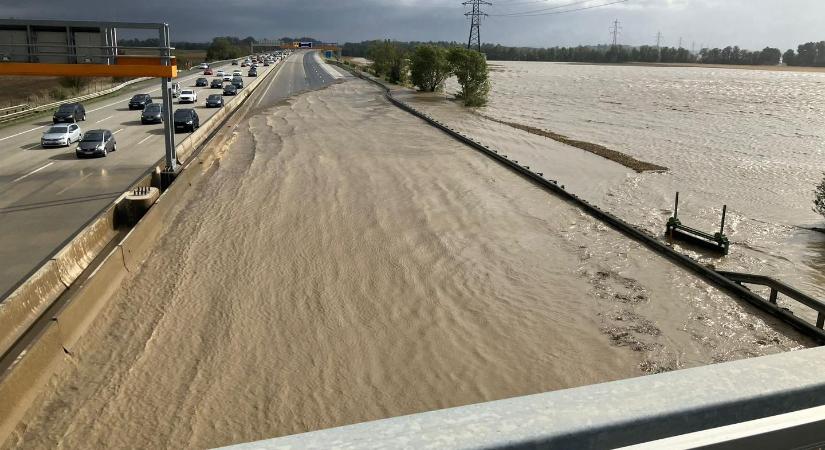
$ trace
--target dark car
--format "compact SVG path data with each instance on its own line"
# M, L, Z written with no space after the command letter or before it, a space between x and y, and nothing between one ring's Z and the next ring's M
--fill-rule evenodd
M144 124L155 123L159 123L163 122L162 105L155 103L151 103L145 107L141 115L141 123Z
M114 134L110 130L100 129L96 129L85 133L76 150L76 156L79 158L98 155L106 157L109 152L113 152L117 150L117 146Z
M236 88L240 90L244 87L243 78L239 76L236 76L232 78L231 84L235 86Z
M253 68L248 71L248 76L251 77L257 77L258 74L256 69L254 68Z
M220 107L224 106L222 95L218 94L211 94L207 97L206 102L206 107L210 108L213 107Z
M138 109L143 109L147 104L151 104L153 102L151 96L148 94L135 94L129 102L129 110Z
M209 83L207 78L201 77L196 79L195 86L198 87L204 87L208 85Z
M199 127L199 118L195 110L190 108L181 108L174 111L174 125L175 131L193 131Z
M73 122L84 121L86 117L85 109L81 103L68 103L60 106L55 112L53 116L53 123L68 122Z
M238 90L236 86L233 84L229 84L225 86L223 91L223 95L232 96L236 95Z
M223 86L223 82L222 78L214 78L211 82L210 87L214 89L221 89Z

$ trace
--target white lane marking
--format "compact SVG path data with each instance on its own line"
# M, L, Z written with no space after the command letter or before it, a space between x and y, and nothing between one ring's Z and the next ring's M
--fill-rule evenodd
M49 126L45 126L41 127L38 127L28 130L12 135L2 138L0 138L0 142L1 141L19 136L23 134L31 132L39 129L48 127Z
M116 134L124 130L122 127L121 129L119 129L113 132L113 134Z
M106 117L95 122L96 124L99 123L100 123L113 117L113 115L109 115L111 116Z
M19 181L52 165L55 162L50 162L20 177L19 177L11 182L13 183Z
M154 136L150 135L146 137L137 143L137 145L139 145L151 138Z
M322 60L318 52L313 52L313 56L317 64L334 79L339 79L344 77L338 72L333 70L326 62Z
M83 176L78 180L61 190L56 193L56 195L60 195L66 191L70 189L80 183L93 174L92 172L89 173Z

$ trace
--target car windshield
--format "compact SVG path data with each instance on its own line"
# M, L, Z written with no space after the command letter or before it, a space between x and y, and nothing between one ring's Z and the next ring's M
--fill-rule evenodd
M98 131L91 131L93 132L88 132L84 135L83 139L83 143L84 142L103 141L103 133Z
M133 96L132 100L135 101L140 101L144 99L145 98L144 96L139 94L140 95L137 95Z
M225 87L225 90L229 91L233 91L236 90L235 86L233 85L229 85Z
M177 121L177 119L188 119L192 116L189 110L178 110L174 112L174 117Z
M49 133L66 133L69 129L65 126L53 126L46 132Z
M155 103L148 105L147 106L144 110L146 112L159 112L161 108L162 107L158 104L153 104Z
M181 94L188 95L193 93L193 91L189 90L185 90L181 92L183 93Z
M61 105L58 110L58 111L63 112L73 112L74 110L74 105L70 104L64 104L66 105Z
M216 101L221 99L221 96L217 94L213 94L208 97L208 100L212 101Z

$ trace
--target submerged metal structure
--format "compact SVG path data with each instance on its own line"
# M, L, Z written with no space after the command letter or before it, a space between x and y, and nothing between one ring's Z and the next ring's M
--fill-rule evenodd
M668 221L666 225L666 236L671 240L680 240L694 244L717 251L724 255L729 254L730 243L728 238L724 233L727 206L723 204L720 231L713 234L702 231L682 224L678 217L679 194L677 191L676 195L673 215Z

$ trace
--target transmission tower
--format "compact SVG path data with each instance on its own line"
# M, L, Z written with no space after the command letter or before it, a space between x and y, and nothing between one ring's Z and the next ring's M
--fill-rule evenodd
M470 11L466 12L465 15L470 18L470 33L467 48L472 49L474 45L478 51L481 52L480 25L482 15L483 17L488 15L482 11L482 6L492 6L491 2L483 0L466 0L461 4L471 7Z
M661 46L662 34L659 30L659 32L657 32L656 40L657 54L658 52L657 62L661 62Z
M615 20L612 25L610 33L611 33L612 37L612 47L616 47L618 43L618 37L620 33L621 29L620 22L617 20Z

